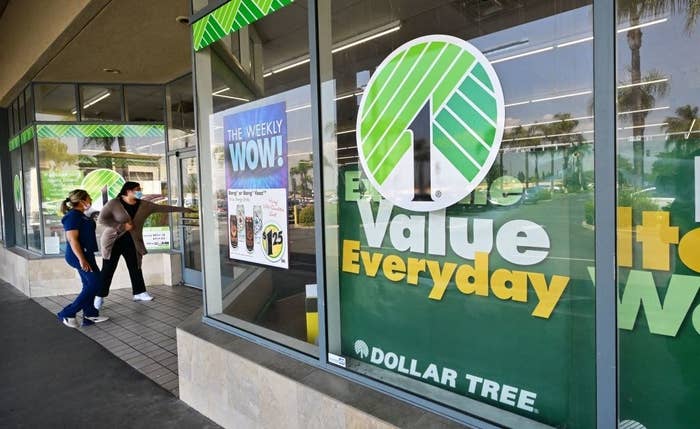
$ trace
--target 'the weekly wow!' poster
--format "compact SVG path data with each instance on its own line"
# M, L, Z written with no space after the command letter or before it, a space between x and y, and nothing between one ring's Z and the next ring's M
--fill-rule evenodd
M229 257L236 260L284 268L288 268L287 203L288 170L287 159L287 135L286 104L283 102L235 113L224 117L224 139L227 153L225 166L228 198Z

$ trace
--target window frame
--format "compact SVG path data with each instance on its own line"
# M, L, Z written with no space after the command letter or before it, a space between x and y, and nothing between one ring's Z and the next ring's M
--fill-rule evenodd
M167 128L167 88L170 83L162 84L143 84L122 84L123 104L122 106L124 122L134 124L165 124ZM163 91L161 95L163 116L161 121L136 121L129 119L128 100L127 94L130 88L148 88L150 87L159 88Z
M74 82L66 82L44 81L37 81L31 83L32 93L32 115L34 123L63 123L70 124L80 122L81 109L78 102L79 98L78 85ZM74 109L76 110L75 119L71 120L55 121L41 120L37 120L36 111L37 113L37 88L42 85L62 85L71 86L73 90L73 99Z
M616 242L609 237L616 237L616 164L614 143L595 147L594 170L594 192L596 224L595 237L595 252L596 284L613 286L596 288L595 304L596 394L596 419L598 427L616 427L618 423L617 287ZM256 343L300 361L458 421L476 427L494 427L483 418L469 414L329 363L327 336L328 315L326 311L325 229L323 200L314 201L315 213L316 252L319 313L319 359L314 358L269 339L209 317L208 295L212 293L207 286L215 276L208 274L206 261L209 253L205 248L202 253L204 272L203 300L204 308L203 323ZM596 0L592 3L594 47L593 53L594 127L595 142L616 142L616 71L615 67L616 19L616 2ZM330 13L328 2L308 0L310 70L311 74L312 134L314 157L314 169L320 173L314 175L314 195L322 195L323 183L322 157L321 84L320 43L331 43L318 16L322 13ZM198 143L209 139L208 120L200 112L199 74L211 73L206 62L210 60L210 47L198 52L192 50L193 77L195 88L195 132L198 139L197 152L200 159L210 159L211 149ZM200 161L202 212L214 209L208 196L214 192ZM218 4L201 9L191 17L191 24L226 3L217 1ZM207 234L207 229L203 221L201 235ZM209 76L200 76L208 81Z
M77 109L79 118L77 122L84 122L91 123L89 122L102 123L126 123L126 113L124 84L116 83L81 83L76 85L77 91ZM87 87L93 87L97 88L102 87L115 87L118 91L119 105L120 103L119 114L119 119L108 120L90 119L83 119L84 110L83 99L83 89Z

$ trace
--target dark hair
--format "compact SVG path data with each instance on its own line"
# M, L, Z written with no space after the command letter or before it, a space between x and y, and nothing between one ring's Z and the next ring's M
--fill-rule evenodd
M88 193L84 190L80 189L77 189L70 192L68 196L62 203L60 209L62 214L64 214L81 202L86 200L90 197Z
M128 191L130 191L139 187L141 185L137 182L127 181L122 187L119 193L119 196L126 196Z

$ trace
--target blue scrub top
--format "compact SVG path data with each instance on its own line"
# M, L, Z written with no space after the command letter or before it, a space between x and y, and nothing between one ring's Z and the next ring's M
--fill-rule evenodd
M94 221L78 210L69 210L62 219L62 223L65 231L77 230L79 234L78 238L81 246L86 257L93 257L98 250L96 235L96 225ZM74 266L79 263L78 259L69 243L66 247L66 260L69 264Z

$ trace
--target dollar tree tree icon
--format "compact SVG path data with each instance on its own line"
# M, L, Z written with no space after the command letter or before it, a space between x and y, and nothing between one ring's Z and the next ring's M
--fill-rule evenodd
M13 194L16 211L22 212L23 208L23 199L22 182L19 175L15 175L13 181Z
M619 423L618 429L646 429L646 426L645 426L638 422L633 420L624 420Z
M115 171L107 169L99 169L91 172L85 176L81 184L81 188L88 192L92 198L95 208L101 208L108 200L116 197L120 191L125 182L124 178Z
M480 51L466 41L451 36L432 35L414 39L395 50L378 67L369 82L360 106L357 122L357 132L360 164L372 183L384 197L400 207L416 211L432 211L447 207L459 201L472 192L485 177L498 154L504 127L504 104L502 90L494 69Z
M363 359L369 356L369 346L362 340L357 340L354 344L355 353L361 358Z

